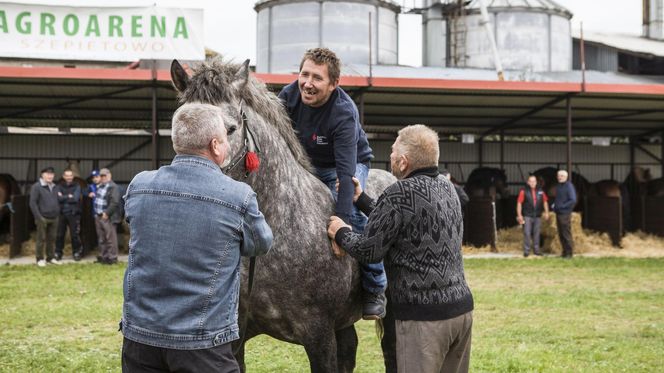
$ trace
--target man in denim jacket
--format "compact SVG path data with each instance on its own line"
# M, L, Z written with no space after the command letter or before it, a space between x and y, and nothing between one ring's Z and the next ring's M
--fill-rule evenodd
M240 372L233 355L230 342L239 338L237 318L240 283L240 257L265 254L271 248L273 235L257 205L256 195L248 185L233 180L222 173L220 166L231 157L221 111L218 107L202 104L185 104L174 114L172 124L172 143L177 154L171 165L138 174L129 185L126 195L126 214L131 230L129 258L124 280L124 301L121 328L124 335L122 358L123 372L154 371L210 372Z

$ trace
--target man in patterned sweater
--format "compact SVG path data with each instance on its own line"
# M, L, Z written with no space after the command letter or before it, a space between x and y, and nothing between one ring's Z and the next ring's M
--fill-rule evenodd
M397 353L398 372L467 372L469 365L472 323L473 297L465 279L461 246L463 231L461 208L453 186L449 180L438 177L439 146L437 133L422 124L404 127L392 147L391 160L392 173L400 180L387 188L376 202L362 192L359 182L355 183L354 203L370 218L362 234L354 233L351 227L335 216L331 217L328 232L341 248L362 263L374 263L384 259L390 292L390 300L396 318Z

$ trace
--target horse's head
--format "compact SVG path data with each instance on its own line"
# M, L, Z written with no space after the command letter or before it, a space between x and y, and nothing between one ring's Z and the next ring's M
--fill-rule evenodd
M178 92L179 103L189 103L196 102L214 105L221 108L230 146L227 171L236 176L245 172L245 159L250 149L257 141L255 133L249 128L245 106L245 90L249 81L249 59L242 64L224 63L218 59L204 62L194 68L191 77L177 60L173 60L171 67L171 76L174 86Z
M649 168L645 168L637 166L633 168L632 172L637 183L645 183L652 179L651 173Z
M80 166L80 160L72 159L67 158L66 160L68 164L67 169L71 170L76 178L80 178L81 177Z

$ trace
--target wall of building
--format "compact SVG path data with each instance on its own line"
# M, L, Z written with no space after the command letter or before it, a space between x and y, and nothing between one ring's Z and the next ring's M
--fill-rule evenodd
M584 45L584 49L586 69L605 72L619 72L618 50L610 47L590 44L586 42ZM573 43L573 69L577 70L581 70L580 49L579 42L576 38Z
M86 177L94 166L104 167L149 140L148 136L77 136L55 135L0 135L0 173L9 173L23 183L36 180L39 171L47 166L54 166L58 176L68 166L67 159L80 160L80 170ZM621 181L629 174L630 145L622 144L603 147L586 144L573 144L574 171L579 172L592 182L611 178ZM542 167L557 166L564 167L566 162L566 145L562 143L520 143L506 142L504 150L505 169L510 182L519 183L523 176ZM448 169L460 181L464 181L479 162L479 143L465 144L458 142L441 142L440 166ZM111 168L114 179L121 184L128 183L135 174L151 168L151 147L149 143ZM392 141L380 140L371 140L370 144L374 151L375 157L372 167L388 169ZM483 143L483 166L500 167L500 143ZM637 148L635 153L637 165L648 167L654 177L661 177L661 166ZM168 164L174 156L169 136L160 139L160 156L162 164ZM643 146L658 157L662 149L658 143Z

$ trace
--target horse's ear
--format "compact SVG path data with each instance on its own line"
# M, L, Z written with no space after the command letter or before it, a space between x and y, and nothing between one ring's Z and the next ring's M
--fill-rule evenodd
M189 77L186 71L178 61L174 59L172 62L170 72L171 70L171 76L173 83L175 87L178 92L182 92L186 89L189 82Z
M249 65L250 59L246 59L240 68L235 75L232 83L233 87L237 90L242 90L248 81L249 75Z

